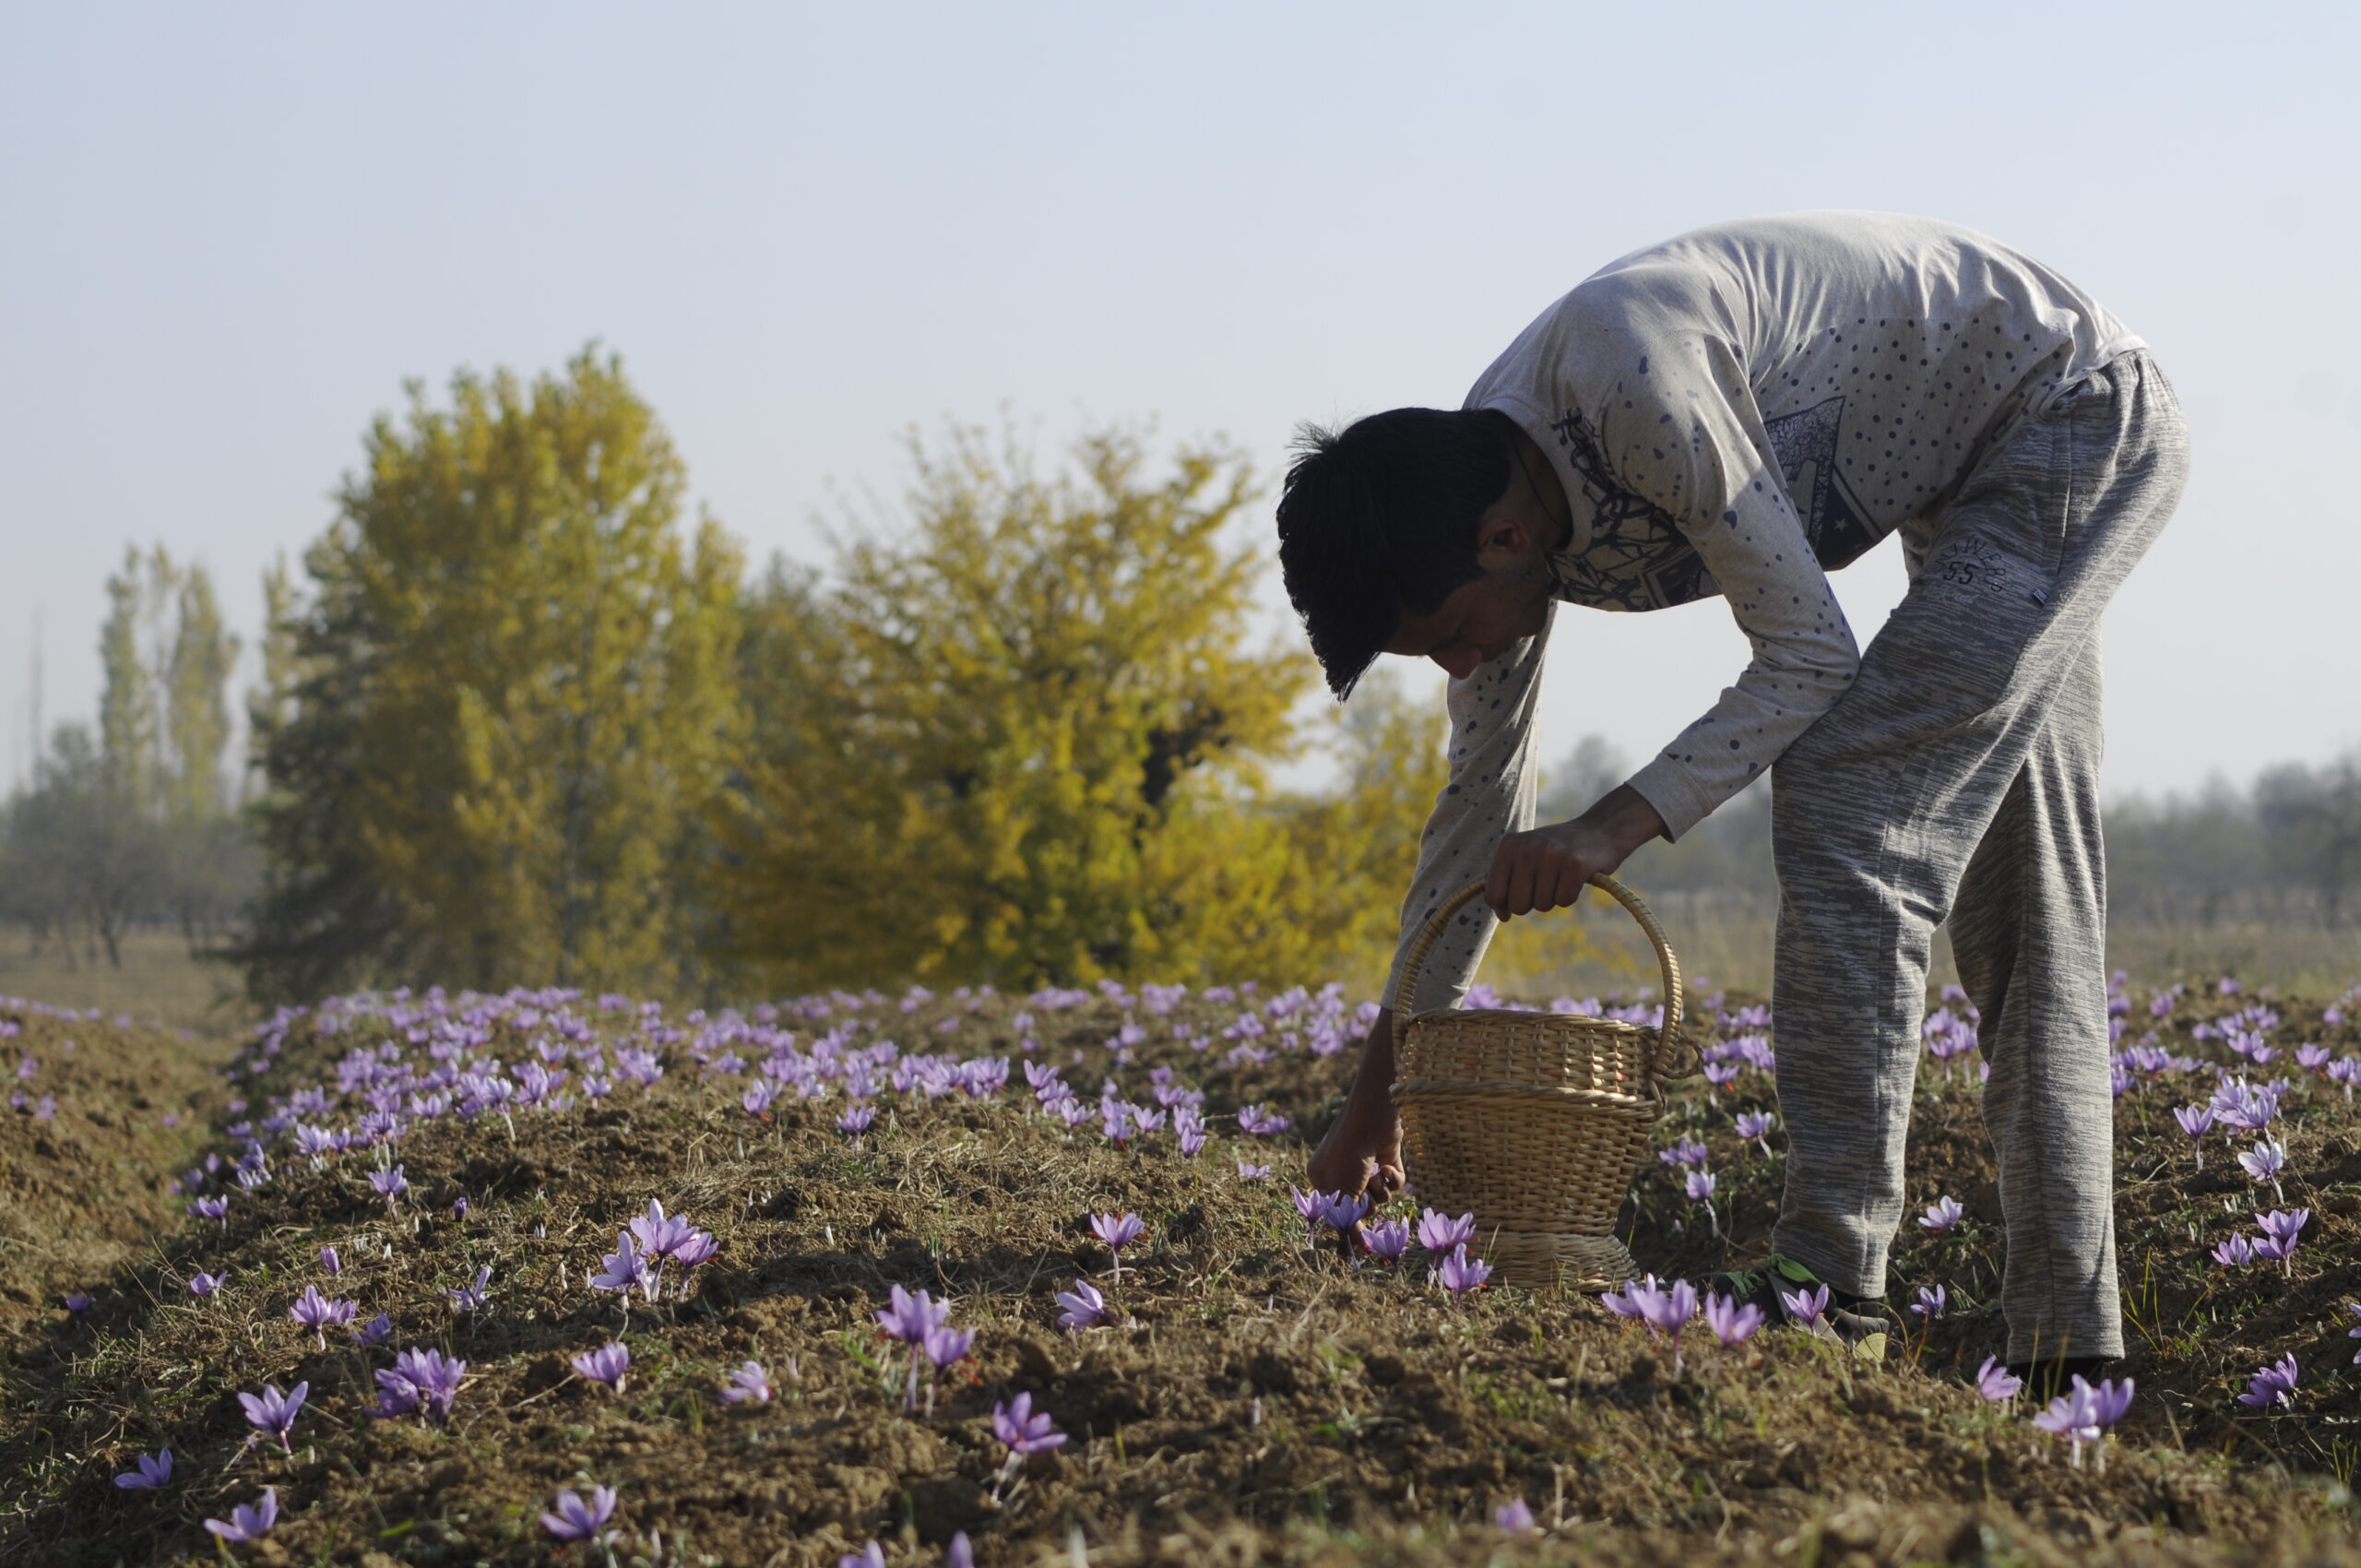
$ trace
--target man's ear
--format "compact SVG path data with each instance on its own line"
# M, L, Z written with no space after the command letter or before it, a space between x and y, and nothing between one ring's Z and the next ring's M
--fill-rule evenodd
M1474 548L1480 563L1489 565L1508 564L1525 554L1532 542L1532 536L1522 521L1513 512L1494 511L1487 514L1479 522Z

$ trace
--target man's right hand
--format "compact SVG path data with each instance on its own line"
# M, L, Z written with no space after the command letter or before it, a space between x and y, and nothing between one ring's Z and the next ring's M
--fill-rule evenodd
M1403 1189L1406 1181L1400 1150L1402 1126L1390 1097L1394 1068L1391 1012L1382 1012L1370 1031L1345 1108L1308 1161L1308 1179L1315 1191L1357 1194L1365 1191L1380 1202Z

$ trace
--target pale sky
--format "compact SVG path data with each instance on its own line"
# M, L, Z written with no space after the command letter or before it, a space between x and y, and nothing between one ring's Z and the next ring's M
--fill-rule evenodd
M102 579L133 538L206 563L251 642L264 563L316 535L371 416L462 365L542 371L595 339L619 350L685 457L695 493L752 551L825 560L816 523L845 495L899 495L905 429L1011 417L1052 445L1096 422L1153 420L1166 438L1226 434L1275 481L1292 427L1410 403L1448 406L1529 318L1606 260L1708 220L1804 208L1882 208L1967 222L2060 268L2146 337L2184 397L2197 451L2189 498L2108 618L2109 789L2161 790L2361 745L2361 511L2351 480L2361 447L2361 7L2351 5L1309 5L1071 6L115 5L0 8L0 784L24 769L33 617L42 620L49 720L94 712ZM1707 707L1746 651L1717 601L1650 616L1560 614L1539 741L1549 757L1593 731L1642 759ZM1864 643L1902 587L1892 541L1834 579Z

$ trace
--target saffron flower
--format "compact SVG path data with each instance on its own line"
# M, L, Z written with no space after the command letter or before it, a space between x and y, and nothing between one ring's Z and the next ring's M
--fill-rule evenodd
M896 1283L890 1288L889 1305L874 1314L875 1321L888 1338L914 1346L919 1344L928 1333L946 1323L952 1306L948 1301L937 1302L923 1289L913 1295Z
M1923 1229L1932 1234L1946 1234L1957 1228L1964 1219L1965 1212L1962 1205L1954 1198L1945 1194L1923 1212L1918 1221Z
M338 1249L332 1244L322 1246L319 1252L319 1255L322 1265L326 1271L332 1276L339 1275L341 1271L341 1263Z
M1493 1521L1497 1528L1506 1533L1518 1534L1530 1532L1536 1528L1535 1517L1530 1507L1521 1496L1497 1505L1493 1514Z
M220 1222L226 1230L226 1214L230 1199L225 1195L198 1198L187 1206L189 1214L199 1218L211 1218Z
M1716 1178L1709 1171L1699 1169L1687 1170L1684 1179L1684 1193L1689 1201L1703 1206L1714 1235L1718 1236L1718 1218L1711 1202L1716 1187Z
M485 1305L489 1298L488 1285L492 1271L489 1265L480 1266L472 1285L448 1289L446 1292L456 1313L465 1313L474 1312Z
M216 1274L199 1272L191 1276L187 1283L187 1289L193 1294L201 1298L209 1298L219 1291L226 1280L228 1270Z
M2094 1387L2079 1375L2072 1379L2070 1392L2052 1399L2047 1408L2033 1417L2037 1428L2069 1439L2073 1466L2080 1468L2084 1443L2100 1443L2099 1469L2104 1473L2105 1459L2104 1441L2107 1431L2128 1411L2135 1387L2133 1380L2126 1377L2120 1384L2105 1380Z
M860 1146L862 1135L871 1128L875 1119L875 1109L866 1104L859 1104L839 1114L836 1119L836 1127L850 1137L856 1149Z
M1316 1190L1307 1191L1291 1186L1289 1190L1291 1202L1307 1226L1317 1226L1324 1211L1330 1195Z
M1241 1108L1237 1116L1240 1132L1252 1135L1275 1135L1287 1130L1291 1124L1291 1119L1272 1111L1266 1105L1257 1104Z
M1432 1277L1462 1302L1466 1293L1482 1286L1489 1278L1492 1271L1491 1265L1479 1260L1471 1259L1463 1244L1453 1248L1442 1260Z
M2239 1164L2254 1183L2270 1182L2273 1187L2275 1195L2284 1202L2280 1178L2285 1165L2285 1152L2284 1144L2268 1138L2257 1141L2250 1151L2241 1153L2236 1157Z
M325 1351L325 1327L329 1324L350 1324L357 1312L357 1303L350 1301L333 1300L322 1296L315 1286L307 1286L303 1295L290 1308L289 1314L293 1321L314 1330L320 1350Z
M433 1348L413 1348L397 1355L394 1369L374 1373L381 1389L380 1408L384 1414L397 1415L417 1408L438 1421L448 1418L468 1366L466 1361L444 1356Z
M385 1343L392 1336L394 1327L388 1315L381 1312L368 1324L349 1331L354 1343L362 1348L373 1348Z
M1762 1325L1765 1320L1762 1308L1753 1302L1739 1304L1734 1298L1714 1291L1704 1298L1703 1308L1707 1326L1720 1344L1726 1348L1734 1348L1750 1339Z
M944 1568L974 1568L973 1549L968 1537L963 1530L954 1534L946 1548Z
M1334 1229L1341 1234L1355 1229L1372 1206L1371 1200L1364 1194L1326 1194L1320 1218Z
M646 1216L629 1221L629 1230L637 1239L643 1256L659 1262L691 1241L696 1232L684 1219L666 1215L660 1201L651 1200Z
M397 1200L408 1189L405 1168L399 1164L387 1169L370 1172L370 1182L378 1194L386 1200L390 1211L394 1209Z
M995 1435L1007 1448L1012 1461L1065 1444L1068 1435L1057 1431L1050 1416L1045 1412L1037 1413L1032 1410L1032 1395L1021 1391L1008 1401L994 1405L991 1420Z
M2309 1210L2301 1208L2289 1211L2255 1215L2257 1223L2265 1231L2265 1240L2254 1243L2252 1249L2254 1256L2280 1262L2284 1274L2292 1278L2292 1253L2309 1218Z
M1684 1135L1675 1146L1659 1151L1658 1158L1663 1163L1675 1168L1703 1169L1711 1156L1708 1146L1703 1143Z
M2173 1113L2179 1127L2192 1141L2196 1156L2196 1169L2202 1170L2202 1140L2213 1128L2214 1122L2214 1111L2210 1107L2177 1107Z
M2023 1380L2011 1374L1997 1357L1987 1356L1978 1367L1976 1385L1978 1394L1988 1401L1999 1403L2013 1399L2023 1387Z
M1097 1325L1106 1318L1108 1310L1104 1296L1087 1281L1076 1280L1072 1290L1057 1292L1055 1300L1063 1310L1058 1321L1061 1325L1075 1332Z
M2361 1304L2349 1301L2343 1303L2348 1313L2357 1320L2361 1320ZM2348 1330L2348 1337L2361 1340L2361 1325ZM2355 1364L2361 1365L2361 1351L2356 1351L2354 1360Z
M721 1389L719 1396L726 1404L766 1404L772 1399L774 1392L765 1371L759 1362L749 1360L730 1373Z
M617 1493L611 1488L593 1486L587 1500L571 1490L561 1490L554 1501L554 1512L543 1512L540 1516L542 1526L553 1538L565 1541L584 1541L593 1539L612 1515Z
M117 1487L125 1490L159 1490L170 1481L172 1471L172 1456L167 1445L151 1455L139 1455L135 1461L135 1470L115 1475L113 1481Z
M2296 1356L2291 1352L2277 1362L2259 1370L2252 1377L2248 1392L2236 1396L2237 1402L2251 1408L2261 1409L2276 1406L2292 1406L2292 1396L2301 1372Z
M94 1299L86 1292L77 1289L66 1292L63 1299L63 1304L69 1313L77 1315L88 1311L95 1304Z
M288 1434L308 1395L308 1382L298 1383L292 1391L284 1394L275 1385L267 1385L260 1396L243 1393L237 1395L247 1420L257 1431L277 1437L285 1452L292 1453Z
M957 1329L944 1325L930 1330L919 1344L926 1358L938 1372L945 1370L967 1357L976 1332L971 1329Z
M1418 1240L1422 1248L1432 1253L1447 1253L1473 1241L1477 1223L1473 1213L1465 1214L1454 1219L1445 1217L1431 1207L1422 1211L1418 1226Z
M1812 1290L1778 1291L1778 1299L1791 1318L1808 1324L1824 1315L1831 1299L1831 1289L1824 1284Z
M1241 1181L1263 1181L1269 1177L1272 1169L1268 1164L1257 1165L1242 1158L1236 1160L1238 1175Z
M1751 1142L1761 1148L1767 1158L1774 1153L1767 1142L1767 1134L1774 1127L1776 1118L1770 1112L1756 1111L1738 1114L1735 1121L1735 1130L1742 1142Z
M1411 1229L1407 1220L1391 1219L1363 1225L1360 1229L1361 1244L1372 1255L1387 1263L1398 1262L1406 1251L1411 1239Z
M843 1554L838 1559L836 1568L887 1568L881 1545L872 1538L860 1551Z
M2225 1267L2246 1266L2255 1261L2256 1253L2252 1243L2244 1235L2234 1235L2213 1249L2211 1254L2217 1264Z
M607 1345L569 1358L569 1364L576 1373L587 1381L602 1384L619 1396L623 1390L630 1365L630 1354L627 1347L620 1342L611 1342Z
M600 1271L590 1277L588 1283L596 1289L623 1292L627 1310L629 1290L635 1285L641 1289L644 1295L652 1301L655 1289L653 1273L639 1253L629 1233L619 1233L617 1251L601 1256Z
M1109 1249L1113 1259L1115 1279L1121 1281L1121 1250L1135 1241L1144 1232L1144 1224L1136 1214L1127 1212L1119 1216L1094 1214L1091 1222L1092 1233Z
M1909 1311L1929 1323L1948 1310L1947 1289L1940 1284L1933 1287L1921 1287Z
M269 1532L276 1523L278 1509L275 1488L267 1486L255 1504L235 1506L229 1521L208 1518L203 1521L205 1527L225 1542L247 1543L258 1540Z

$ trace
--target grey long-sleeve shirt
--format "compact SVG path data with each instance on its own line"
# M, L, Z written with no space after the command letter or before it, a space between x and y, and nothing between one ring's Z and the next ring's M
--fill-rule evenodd
M1643 612L1720 594L1750 642L1751 660L1719 699L1629 780L1678 837L1769 766L1850 684L1859 652L1825 576L1898 529L1920 546L1934 515L2015 418L2142 341L2063 277L1995 241L1955 225L1884 214L1830 212L1754 219L1700 230L1614 261L1546 310L1477 381L1464 405L1508 414L1548 453L1573 510L1572 537L1551 559L1559 599L1597 609ZM1451 778L1430 817L1404 915L1394 980L1417 932L1449 893L1486 875L1498 839L1534 824L1533 719L1548 627L1449 687ZM1453 1005L1465 994L1495 922L1479 900L1453 919L1419 978L1416 1007Z

